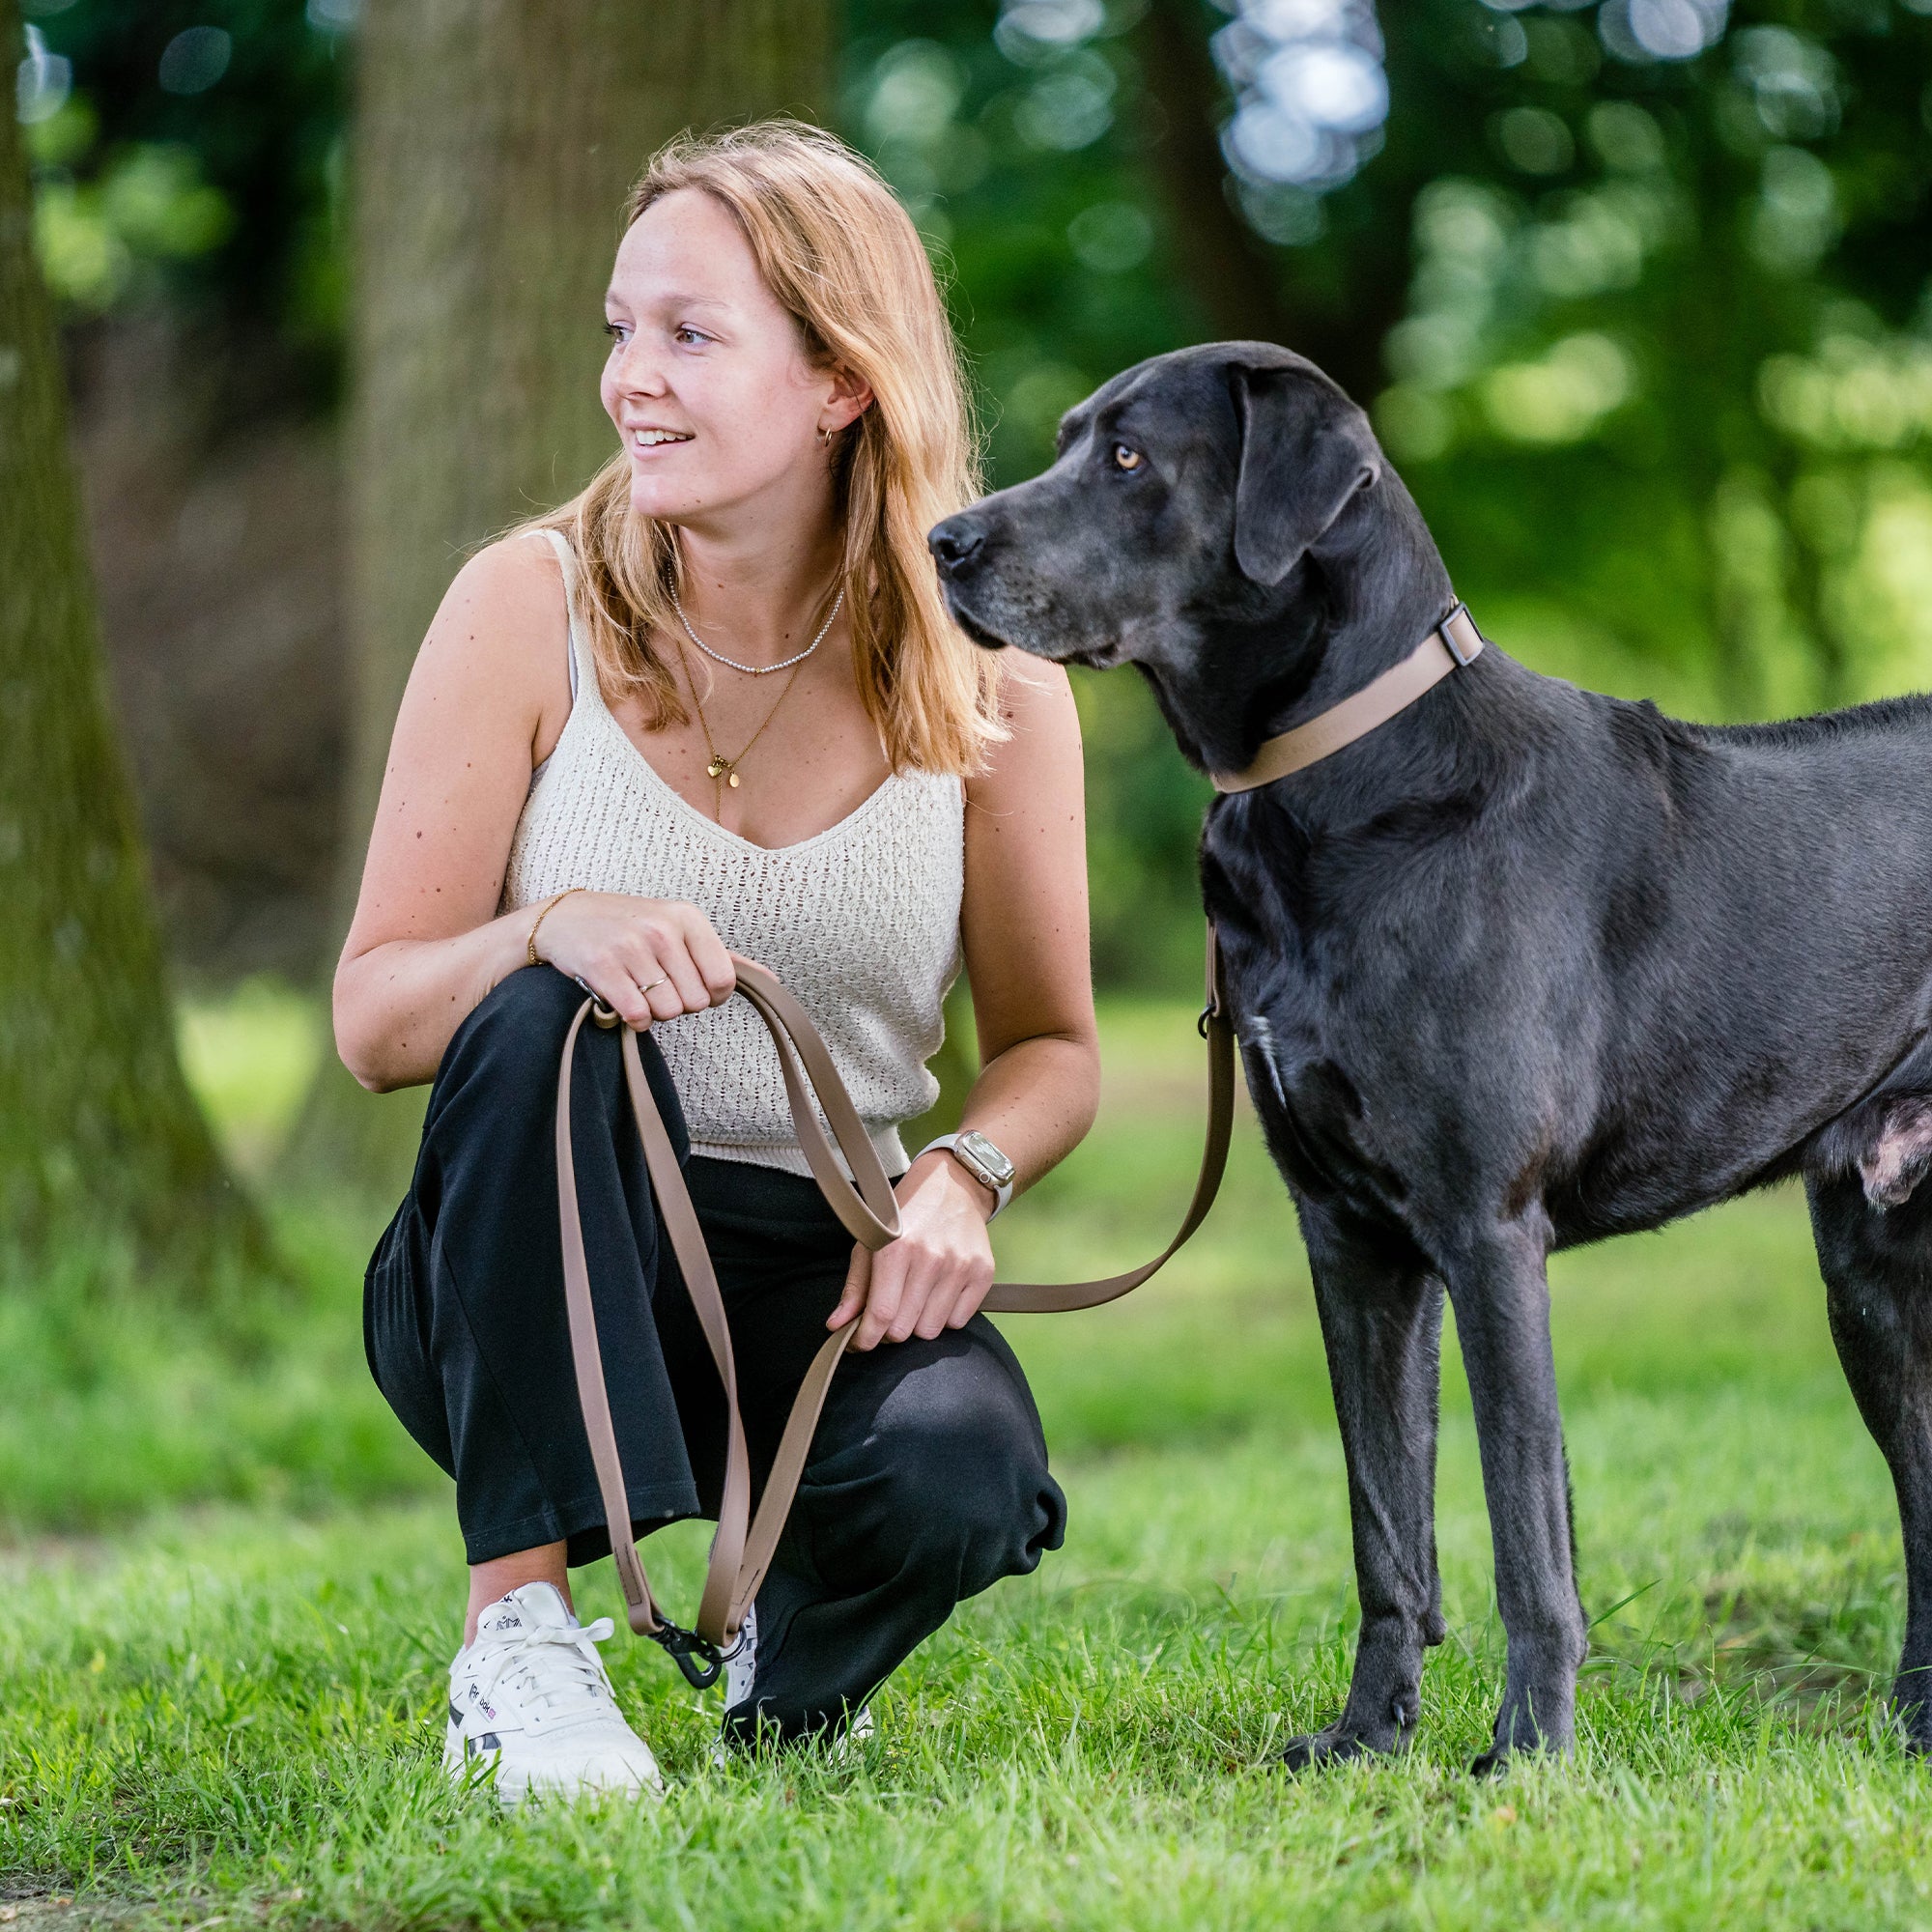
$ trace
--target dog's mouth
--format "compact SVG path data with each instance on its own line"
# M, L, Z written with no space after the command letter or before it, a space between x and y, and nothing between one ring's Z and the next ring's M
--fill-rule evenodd
M955 623L971 640L988 650L1011 648L1048 662L1074 665L1096 670L1110 668L1122 662L1121 645L1113 641L1085 648L1062 649L1005 634L970 608L958 593L957 586L948 584L946 591L949 608Z
M947 600L955 624L975 643L989 650L1004 649L1009 647L1009 641L973 614L948 587Z

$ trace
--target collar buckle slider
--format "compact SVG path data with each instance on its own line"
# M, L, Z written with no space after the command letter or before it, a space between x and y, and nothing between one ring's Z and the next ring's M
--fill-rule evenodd
M1467 668L1481 652L1484 641L1463 603L1459 599L1435 629L1443 643L1459 668ZM1464 625L1474 639L1473 643L1465 643L1461 634ZM1463 621L1462 626L1457 623L1459 616Z

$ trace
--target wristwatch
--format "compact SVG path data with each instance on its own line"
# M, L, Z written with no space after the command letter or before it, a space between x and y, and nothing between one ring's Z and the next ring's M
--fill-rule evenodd
M1007 1206L1011 1197L1016 1171L1014 1164L985 1134L975 1128L961 1132L938 1136L921 1149L915 1160L936 1149L946 1149L976 1179L996 1194L996 1204L989 1220Z

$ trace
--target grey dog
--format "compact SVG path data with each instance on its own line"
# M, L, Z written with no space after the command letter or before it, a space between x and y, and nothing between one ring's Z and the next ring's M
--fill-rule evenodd
M1864 1420L1893 1472L1909 1585L1906 1636L1892 1705L1914 1748L1932 1747L1932 1191L1918 1186L1932 1160L1932 703L1917 696L1774 725L1699 727L1532 672L1492 646L1367 736L1302 771L1211 804L1199 851L1204 900L1222 941L1249 1091L1304 1231L1346 1456L1361 1623L1350 1692L1336 1720L1288 1747L1293 1767L1402 1747L1419 1718L1423 1651L1443 1639L1433 1500L1443 1294L1453 1304L1474 1405L1508 1659L1486 1772L1523 1748L1572 1745L1576 1674L1587 1649L1548 1325L1546 1259L1552 1250L1659 1224L1783 1177L1804 1174L1836 1349ZM1412 651L1456 601L1436 545L1360 409L1308 360L1266 343L1224 343L1160 356L1122 373L1066 414L1051 469L939 524L929 538L954 616L978 642L1092 668L1130 664L1146 677L1185 756L1208 772L1240 772L1264 739L1317 716Z

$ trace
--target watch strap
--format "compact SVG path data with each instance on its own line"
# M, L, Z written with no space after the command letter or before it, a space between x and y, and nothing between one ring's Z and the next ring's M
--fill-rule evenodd
M995 1218L1010 1201L1014 1183L1010 1180L1002 1183L995 1180L959 1151L956 1144L960 1136L956 1133L950 1133L933 1138L913 1156L915 1161L927 1152L936 1150L947 1150L972 1176L996 1194L996 1205L987 1220Z

